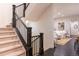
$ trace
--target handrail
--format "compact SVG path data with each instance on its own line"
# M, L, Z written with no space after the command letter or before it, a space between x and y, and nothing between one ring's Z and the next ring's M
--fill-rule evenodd
M18 19L16 21L18 20L21 21L21 22L27 30L28 27L24 24L24 23L19 16L15 13L15 15L16 15Z
M23 4L18 5L14 8L17 8L27 3L23 3ZM28 7L30 3L29 2L26 8Z
M22 6L24 4L21 4L15 7L16 8Z
M34 36L31 38L36 37L38 37L36 39L32 40L32 42L30 43L32 43L37 40L40 36Z
M40 35L35 35L37 36L32 36L32 39L34 37L38 37Z

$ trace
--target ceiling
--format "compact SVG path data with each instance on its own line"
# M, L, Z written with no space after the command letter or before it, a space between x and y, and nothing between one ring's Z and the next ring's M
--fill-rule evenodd
M52 6L53 6L52 8L53 14L51 15L55 18L65 16L78 15L79 15L79 4L77 3L53 3ZM42 14L46 11L44 10L48 9L48 7L52 4L48 3L31 3L27 9L26 12L26 20L34 20L32 21L37 20L38 20L39 17L43 15Z
M50 4L48 3L31 3L27 9L26 12L26 20L34 20L32 21L37 20L38 20L38 19L44 12L48 7Z
M67 16L75 15L79 15L79 4L77 3L57 3L59 4L55 3L57 4L53 4L53 15L54 17Z

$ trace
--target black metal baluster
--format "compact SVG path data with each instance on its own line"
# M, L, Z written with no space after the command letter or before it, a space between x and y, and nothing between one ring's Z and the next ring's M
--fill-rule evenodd
M36 39L35 41L35 56L36 54Z
M35 40L35 55L36 55L36 40ZM36 39L36 38L35 38Z
M33 46L32 49L33 47L33 56L34 54L34 42L32 42ZM34 39L35 38L31 39L34 40Z
M38 40L37 46L38 48L37 53L39 53L39 38Z
M38 46L38 41L39 37L36 41L36 54L37 56Z

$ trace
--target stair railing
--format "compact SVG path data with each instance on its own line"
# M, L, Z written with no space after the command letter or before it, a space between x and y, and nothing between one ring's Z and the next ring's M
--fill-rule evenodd
M32 28L31 27L27 27L24 23L21 18L24 17L25 17L25 12L27 8L29 5L29 3L24 3L17 6L15 5L13 5L13 16L12 20L13 24L12 22L12 27L15 28L16 31L24 47L26 51L26 55L28 56L32 56L34 52L33 51L34 47L33 46L33 42L35 44L35 40L36 42L35 38L34 41L31 40L35 37L33 36L32 35ZM40 39L39 42L40 46L39 44L39 54L37 55L43 55L44 51L43 53L43 33L40 33L39 38Z
M34 56L39 55L37 56L42 55L44 54L43 41L43 33L38 34L40 35L32 36L32 43L31 41L32 48L32 52L33 54L31 55L36 55Z
M24 4L18 5L17 7L16 5L13 5L13 23L12 23L13 28L15 28L16 29L16 31L25 49L26 49L26 55L28 55L28 56L32 56L31 37L32 35L31 35L31 30L33 29L31 27L27 27L21 19L22 17L25 17L25 11L26 9L29 6L29 3L27 3L27 6L26 3L23 3ZM20 15L19 13L21 13ZM20 10L22 10L20 11ZM19 9L18 8L19 8ZM18 9L18 10L17 9ZM18 10L19 10L19 11ZM18 12L17 12L18 11Z

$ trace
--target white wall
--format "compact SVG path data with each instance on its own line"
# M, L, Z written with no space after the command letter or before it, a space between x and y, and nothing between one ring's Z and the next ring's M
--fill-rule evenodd
M8 4L6 3L4 4L0 4L0 27L4 27L10 23L11 23L12 19L12 4Z
M44 48L45 50L49 48L53 47L53 23L52 14L53 16L52 10L52 6L53 5L49 6L47 10L46 10L44 14L42 14L42 17L38 20L40 21L29 21L29 26L31 26L33 30L32 33L33 31L33 35L36 35L41 32L44 33Z

